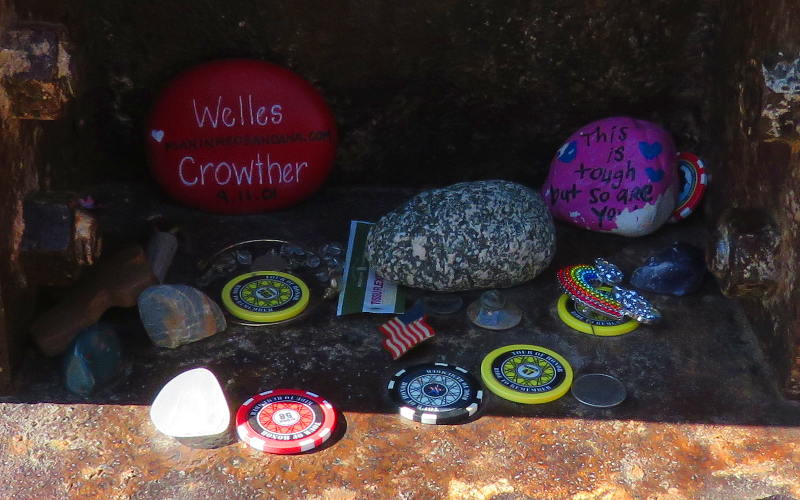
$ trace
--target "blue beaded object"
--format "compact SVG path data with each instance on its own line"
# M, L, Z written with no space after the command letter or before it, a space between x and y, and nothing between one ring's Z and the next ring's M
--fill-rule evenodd
M596 278L602 283L612 286L621 283L624 277L622 271L615 265L601 258L596 258L594 264L594 268L596 272Z
M653 323L661 319L661 314L649 301L636 291L615 286L612 293L615 299L621 304L623 315L630 317L641 323Z

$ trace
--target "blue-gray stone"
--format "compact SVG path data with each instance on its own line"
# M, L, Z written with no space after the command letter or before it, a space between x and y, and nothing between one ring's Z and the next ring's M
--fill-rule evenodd
M381 218L372 228L367 240L367 258L378 274L403 285L437 291L457 291L474 289L511 287L534 278L549 264L555 252L555 229L551 215L540 195L527 187L509 181L491 180L461 183L420 193L405 204Z
M660 251L648 258L645 265L636 269L633 273L630 281L633 286L639 289L655 293L682 296L696 291L701 287L706 271L704 255L700 249L682 242L675 242L671 246Z
M148 288L141 293L138 299L139 314L148 335L155 344L162 347L173 348L202 339L224 330L227 326L225 318L218 305L201 291L186 285L156 285Z
M114 330L110 325L99 323L82 330L74 339L64 357L63 364L64 381L67 389L74 393L82 395L88 395L115 379L121 371L122 363L122 354L119 340Z

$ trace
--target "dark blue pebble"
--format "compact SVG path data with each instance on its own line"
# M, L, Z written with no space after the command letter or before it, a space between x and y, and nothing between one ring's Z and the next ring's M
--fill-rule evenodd
M660 251L649 258L644 266L638 268L633 272L630 281L633 286L641 290L661 294L681 296L695 292L701 287L706 271L704 255L701 250L691 245L680 242L675 242L671 246Z

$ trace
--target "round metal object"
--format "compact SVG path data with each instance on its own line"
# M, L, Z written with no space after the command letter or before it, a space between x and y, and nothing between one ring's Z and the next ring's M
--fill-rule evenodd
M580 402L586 405L599 408L608 408L616 406L622 403L626 397L626 389L622 382L617 378L607 374L595 373L581 375L576 378L572 385L571 390L572 395Z
M599 336L616 336L628 333L636 329L640 324L636 321L627 317L619 318L613 318L603 315L584 305L571 299L567 294L562 294L557 303L557 312L560 319L567 325L576 330L587 334Z

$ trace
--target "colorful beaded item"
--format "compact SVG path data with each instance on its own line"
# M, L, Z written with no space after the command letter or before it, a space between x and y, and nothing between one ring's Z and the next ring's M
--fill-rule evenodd
M602 259L595 259L595 266L583 265L575 265L560 269L557 273L557 277L562 290L575 302L612 319L620 319L624 317L629 317L641 323L652 323L658 321L661 317L660 313L638 292L620 287L616 284L622 281L623 276L618 267ZM609 287L604 285L611 285L611 292L607 291Z
M622 304L616 300L611 294L597 288L601 283L595 267L587 265L574 265L560 269L557 273L559 284L566 294L576 301L595 311L615 319L623 318L622 309Z

